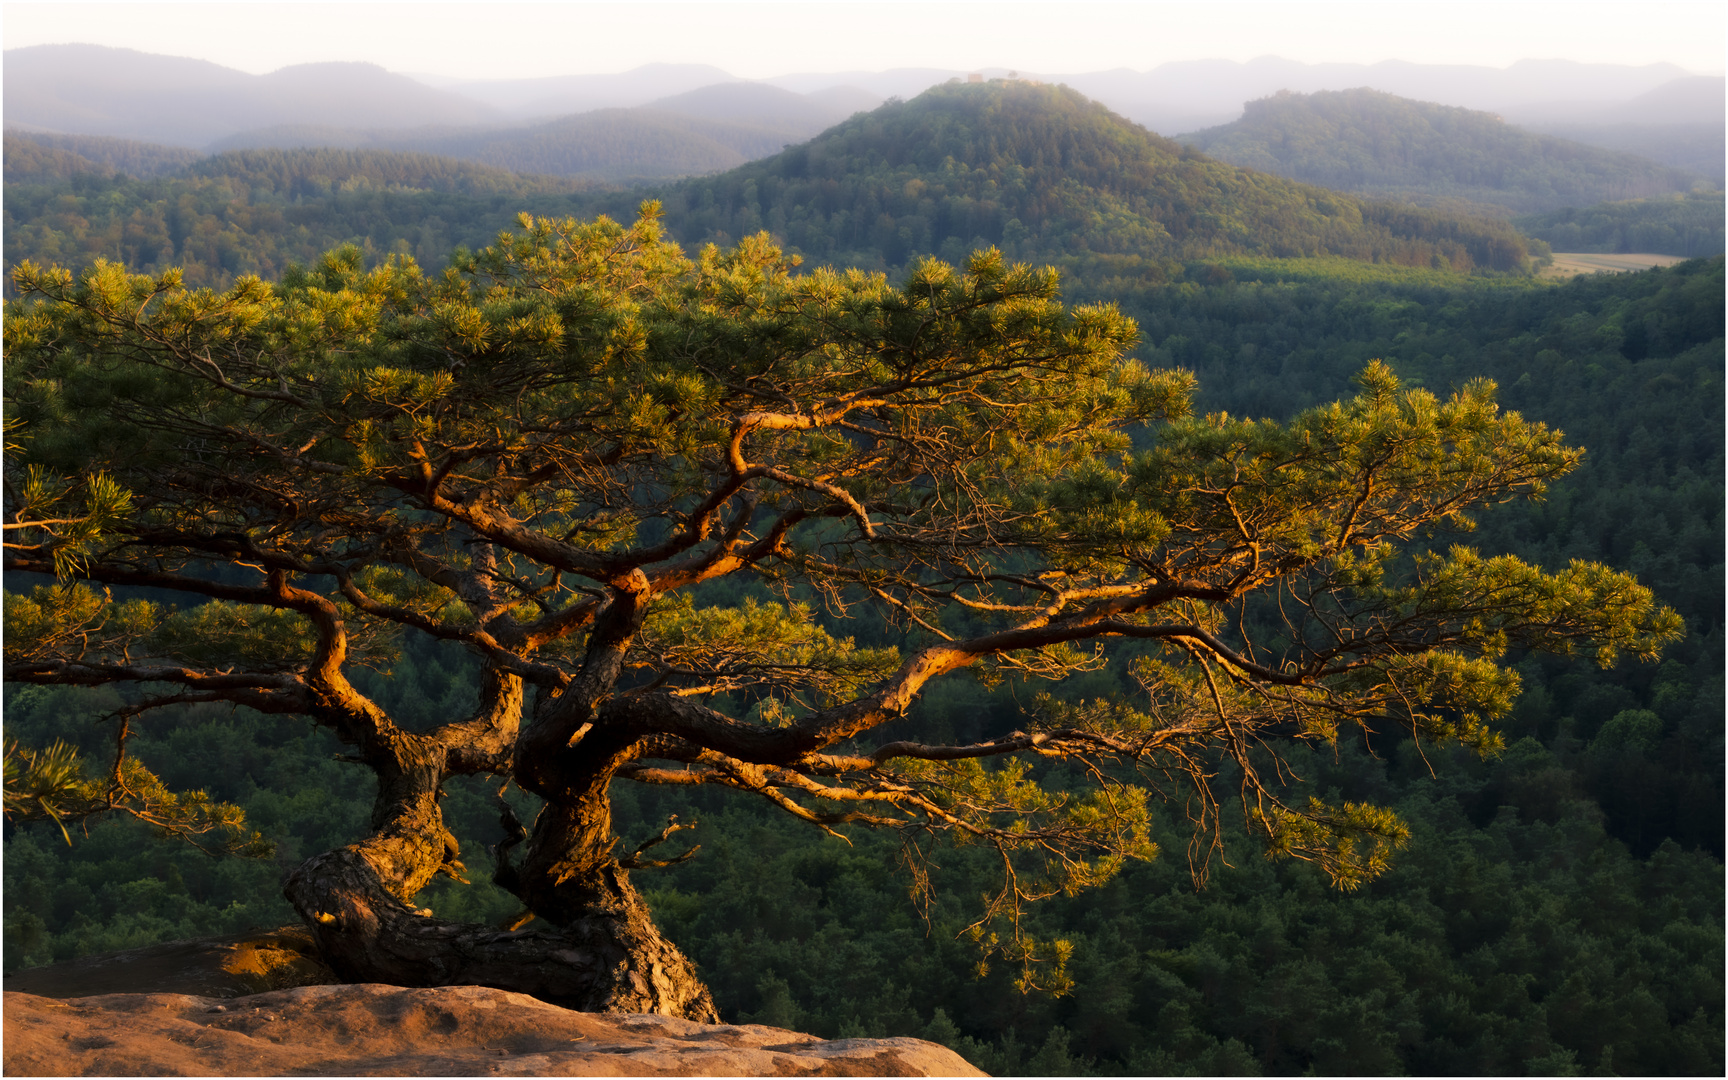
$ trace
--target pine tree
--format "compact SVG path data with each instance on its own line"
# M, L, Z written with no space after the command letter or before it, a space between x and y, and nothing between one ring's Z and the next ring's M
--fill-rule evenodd
M367 273L351 248L271 284L245 278L221 294L100 264L84 275L20 265L6 324L6 569L57 578L6 605L6 678L20 682L133 687L131 714L164 703L221 701L328 726L379 779L371 834L301 864L286 891L337 972L359 982L498 985L589 1008L715 1018L695 969L658 931L630 879L684 823L621 855L609 815L612 784L717 785L753 795L815 825L900 829L915 856L943 836L999 850L1004 877L974 926L981 945L1025 966L1024 983L1062 989L1067 946L1021 933L1022 904L1107 880L1126 860L1152 858L1151 802L1185 802L1203 849L1235 796L1272 853L1315 861L1346 889L1379 873L1408 832L1386 808L1289 797L1278 748L1386 723L1490 753L1519 681L1499 660L1511 648L1651 657L1680 624L1629 576L1581 561L1554 573L1468 549L1428 550L1436 528L1467 526L1472 508L1540 492L1579 460L1554 431L1498 410L1485 381L1442 400L1370 364L1357 396L1281 423L1189 414L1193 378L1133 361L1136 328L1111 305L1065 307L1054 275L981 251L960 269L925 261L899 286L857 271L800 273L763 236L689 260L662 238L652 204L632 226L535 219L435 278L399 258ZM986 678L1057 679L1109 663L1108 642L1129 643L1136 696L1085 703L1040 700L1024 729L963 745L894 737L926 687L969 669ZM441 921L414 901L433 876L467 873L438 805L445 778L493 775L543 801L531 825L507 813L494 875L539 923L506 930ZM356 668L388 668L412 632L465 645L484 665L472 711L416 731L358 689ZM867 647L837 633L846 614L868 609L897 625L900 644ZM714 605L728 577L767 588ZM1050 786L1044 762L1068 762L1066 789Z

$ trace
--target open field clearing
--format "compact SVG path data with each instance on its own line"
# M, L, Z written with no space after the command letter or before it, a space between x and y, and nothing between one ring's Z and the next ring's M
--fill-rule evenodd
M1639 253L1617 254L1569 253L1554 252L1552 264L1541 272L1540 277L1551 278L1571 277L1582 274L1628 272L1668 266L1684 261L1681 256Z

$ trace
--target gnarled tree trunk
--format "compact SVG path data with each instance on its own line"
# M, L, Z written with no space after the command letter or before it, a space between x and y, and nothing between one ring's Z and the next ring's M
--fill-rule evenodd
M369 839L309 859L290 875L284 892L311 929L328 963L346 980L412 986L478 984L531 994L544 1000L587 1011L652 1013L718 1023L714 1005L693 964L657 931L648 910L615 857L607 792L611 769L589 770L579 793L565 787L539 817L523 865L511 886L543 923L516 932L441 920L414 907L413 898L442 868L452 872L457 846L443 823L436 796L447 770L445 748L425 736L402 736L383 752L370 748L366 759L379 774L380 790Z
M365 856L363 843L317 856L296 869L286 892L311 927L327 962L346 980L410 986L483 985L519 992L583 1011L652 1013L718 1023L715 1007L693 964L658 932L624 870L614 865L581 885L593 898L592 907L566 925L507 931L425 917L385 889Z

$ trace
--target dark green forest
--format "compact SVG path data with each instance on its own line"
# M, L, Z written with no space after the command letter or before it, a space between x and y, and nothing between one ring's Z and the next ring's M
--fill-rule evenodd
M766 229L810 260L895 269L920 252L952 256L976 242L1063 267L1066 300L1113 300L1139 323L1145 363L1196 372L1202 409L1280 418L1345 395L1368 359L1384 358L1404 380L1442 393L1484 375L1499 383L1501 404L1564 430L1587 456L1543 501L1494 508L1462 542L1552 567L1582 557L1633 571L1686 618L1687 636L1657 664L1600 669L1582 659L1526 658L1524 688L1497 758L1418 746L1392 732L1295 754L1295 771L1315 793L1394 807L1414 833L1389 874L1343 893L1306 863L1269 861L1244 836L1196 889L1181 808L1166 808L1156 833L1164 854L1097 889L1035 907L1033 933L1072 944L1066 995L1021 994L1005 964L980 973L978 945L960 936L993 869L979 847L938 852L934 905L921 912L891 835L854 829L839 840L746 797L645 787L619 791L616 820L631 847L676 814L698 822L696 859L637 876L662 926L699 965L725 1017L835 1036L910 1035L940 1040L993 1074L1721 1074L1723 1070L1724 261L1719 257L1660 270L1548 284L1517 273L1528 251L1512 228L1387 207L1225 167L1142 134L1058 89L1000 85L987 95L951 88L853 120L804 148L666 191L668 225L687 246ZM282 924L292 917L278 883L287 868L360 832L371 802L369 773L335 759L337 743L309 724L200 704L137 719L131 747L165 781L239 803L277 849L272 860L218 859L148 838L141 826L105 821L66 842L50 822L7 828L4 870L6 971L147 943ZM212 284L236 273L272 274L319 243L359 242L377 255L406 249L431 266L457 243L481 244L515 212L573 204L549 183L476 169L435 182L386 156L267 152L219 157L172 181L93 172L14 185L9 139L6 258L79 263L117 255L143 269L196 261ZM1074 702L1127 691L1120 664L1051 687L957 682L925 697L904 725L932 737L987 738L1020 728L1040 688ZM7 687L5 735L37 746L64 737L99 761L114 743L114 692ZM473 663L429 639L411 639L402 663L362 688L399 715L429 722L469 708ZM501 837L492 787L452 783L445 808L472 868ZM443 917L502 921L517 908L479 872L472 887L442 879L419 898ZM830 628L866 645L898 639L862 606ZM81 247L136 220L156 247ZM590 210L641 196L593 192L578 204ZM211 230L174 234L171 215Z
M73 149L59 149L26 136L6 135L5 261L83 266L101 257L150 273L180 267L189 286L219 288L246 274L275 280L291 264L310 264L331 247L355 243L371 263L393 254L413 256L429 267L442 266L455 247L484 247L520 213L563 214L572 211L571 193L586 189L586 181L515 174L497 168L428 155L362 150L236 150L182 164L174 173L140 177L120 166L145 154L122 140L66 140Z
M1182 141L1220 160L1306 182L1380 198L1466 201L1526 214L1690 190L1703 176L1636 156L1523 130L1489 113L1416 101L1365 88L1304 94L1285 92L1247 104L1241 120L1184 136Z
M1580 209L1570 208L1514 218L1513 225L1557 251L1587 253L1656 253L1700 258L1724 253L1724 198L1722 192L1697 191L1682 195L1604 203Z

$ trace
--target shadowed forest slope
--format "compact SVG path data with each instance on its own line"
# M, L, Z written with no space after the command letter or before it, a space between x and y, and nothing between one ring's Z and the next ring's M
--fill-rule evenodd
M1668 254L1691 258L1724 254L1724 197L1721 191L1695 191L1683 196L1674 195L1605 203L1583 208L1570 208L1514 218L1513 225L1557 251L1606 254L1633 253Z
M1461 270L1522 271L1529 254L1521 236L1503 224L1378 203L1214 161L1131 123L1068 88L1001 80L978 85L952 83L851 119L803 145L716 177L688 181L662 192L669 225L686 243L735 238L766 229L809 260L882 269L899 267L922 253L957 261L978 247L997 245L1011 257L1159 272L1167 260L1222 254L1292 257L1335 255L1366 261ZM594 203L620 214L626 201L615 198Z
M1435 201L1452 198L1527 213L1687 191L1704 177L1640 157L1521 129L1490 113L1405 99L1370 89L1303 94L1284 93L1248 103L1240 121L1183 136L1183 142L1221 160L1310 183L1376 197Z

